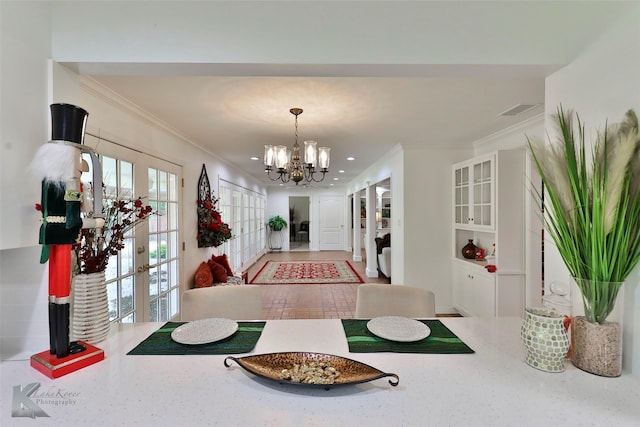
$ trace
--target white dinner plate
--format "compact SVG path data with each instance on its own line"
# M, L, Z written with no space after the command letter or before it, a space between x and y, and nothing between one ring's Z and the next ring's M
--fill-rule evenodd
M397 316L383 316L372 319L367 323L367 327L370 332L379 337L389 340L403 342L411 342L421 340L429 336L431 331L429 327L423 323L413 319Z
M210 318L190 322L182 325L175 329L171 334L171 338L178 343L185 344L195 345L215 342L226 338L234 334L238 328L238 323L230 319L222 318Z

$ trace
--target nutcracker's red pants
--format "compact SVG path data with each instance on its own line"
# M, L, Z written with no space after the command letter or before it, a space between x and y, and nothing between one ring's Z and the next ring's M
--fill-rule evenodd
M50 353L55 353L58 358L62 358L68 356L69 352L69 311L70 303L69 299L71 284L71 257L72 245L68 244L54 245L49 246L50 251L49 258L49 314L50 336Z

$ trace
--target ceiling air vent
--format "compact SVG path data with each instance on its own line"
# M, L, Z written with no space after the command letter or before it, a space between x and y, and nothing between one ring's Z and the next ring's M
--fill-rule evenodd
M519 104L499 114L501 116L515 116L523 113L533 109L537 107L542 104Z

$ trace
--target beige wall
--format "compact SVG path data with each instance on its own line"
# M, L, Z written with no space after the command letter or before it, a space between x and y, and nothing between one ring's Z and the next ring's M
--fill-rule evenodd
M441 313L454 312L452 305L451 274L452 230L452 196L451 165L472 156L469 150L427 150L416 148L407 148L404 153L404 187L402 192L404 196L404 242L403 255L400 259L404 275L403 281L398 283L430 289L436 294L436 312ZM396 256L396 241L392 238L392 258Z
M49 81L50 77L47 62L51 54L51 32L49 7L27 2L2 2L0 15L2 34L0 41L1 66L0 77L1 88L0 131L1 168L0 191L2 198L0 205L0 249L7 249L31 246L37 241L39 216L32 205L40 199L40 186L36 178L29 173L29 164L40 144L50 138L48 122ZM17 187L16 179L21 183Z

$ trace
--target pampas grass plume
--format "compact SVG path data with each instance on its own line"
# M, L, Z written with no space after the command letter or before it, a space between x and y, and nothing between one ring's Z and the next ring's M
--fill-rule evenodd
M605 205L604 206L604 230L607 235L612 230L619 205L623 189L623 181L629 172L629 168L636 152L637 140L632 133L619 133L618 126L614 126L609 133L616 136L609 141L606 140L608 161L608 167L606 183L606 194L604 194Z
M566 165L566 153L562 145L557 141L550 141L548 145L542 139L533 139L531 142L531 148L538 159L545 176L551 178L545 184L551 187L552 191L557 195L566 217L571 223L574 213L575 202L572 193L568 172Z

